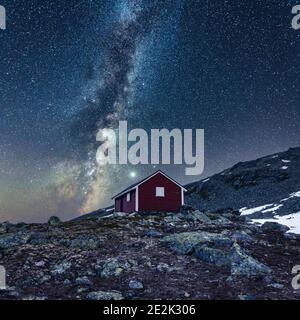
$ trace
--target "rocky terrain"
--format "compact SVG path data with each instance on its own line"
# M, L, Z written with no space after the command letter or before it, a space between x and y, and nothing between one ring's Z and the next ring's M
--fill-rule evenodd
M116 213L108 217L91 217L87 219L61 223L58 218L52 217L47 224L17 224L1 223L0 228L0 264L7 269L7 289L0 291L0 299L87 299L91 300L130 299L240 299L244 300L259 299L300 299L300 292L293 289L291 285L293 266L300 263L300 236L289 233L287 227L274 223L265 223L262 227L252 224L246 216L241 216L239 211L228 210L211 213L204 213L189 207L184 207L180 213L132 214L128 216Z
M7 269L7 288L0 291L0 299L86 299L90 300L151 299L300 299L300 290L294 290L291 284L293 276L292 268L300 263L300 234L300 215L300 148L294 148L285 152L239 164L218 174L187 186L186 205L179 213L136 213L129 215L114 213L112 207L98 210L69 222L62 222L54 216L45 224L11 224L7 222L0 224L0 264Z

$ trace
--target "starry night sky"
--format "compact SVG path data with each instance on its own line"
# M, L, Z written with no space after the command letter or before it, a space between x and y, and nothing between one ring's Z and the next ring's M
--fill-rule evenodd
M68 219L110 204L110 198L121 189L159 168L151 166L110 166L105 168L96 166L95 154L97 146L95 139L97 128L115 128L119 120L127 120L131 128L205 128L205 171L201 177L185 177L184 166L168 166L160 167L180 182L185 183L200 179L222 170L240 161L252 159L300 145L300 112L299 105L300 83L300 32L291 28L292 8L298 1L270 0L241 1L171 0L162 1L128 0L73 0L69 1L19 0L0 0L7 12L7 30L0 33L0 221L45 221L50 215L57 215L63 219Z

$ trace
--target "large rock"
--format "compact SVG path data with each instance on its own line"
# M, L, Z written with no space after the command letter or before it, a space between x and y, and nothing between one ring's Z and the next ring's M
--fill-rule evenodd
M276 222L265 222L261 227L264 232L273 232L284 233L290 230L291 229L287 226L280 224Z
M52 226L56 226L60 224L61 222L61 221L58 217L54 216L53 216L49 218L48 223L48 224Z
M103 265L97 265L96 267L96 271L98 275L103 278L108 278L114 276L118 276L124 271L126 271L138 265L136 261L131 259L129 260L123 260L116 258L111 258L106 261L105 261Z
M271 272L271 269L258 261L244 252L240 246L235 242L221 234L202 232L186 232L184 233L176 234L162 238L162 243L167 246L172 250L181 254L192 254L201 260L230 270L233 275L244 275L249 276L261 274L266 274Z
M223 243L232 244L232 241L228 238L216 233L200 232L185 232L171 235L165 237L161 240L162 244L168 247L172 250L176 252L182 254L190 254L194 252L196 246L203 244Z
M143 283L137 280L133 280L135 279L131 280L130 280L129 284L129 288L134 289L142 289L144 288Z
M230 255L227 251L221 249L209 247L205 245L201 245L203 246L196 247L195 250L195 256L201 260L222 267L229 267L231 266L231 262Z
M54 275L59 275L63 274L68 270L70 269L72 265L71 262L65 260L60 263L55 265L51 272Z
M94 292L90 292L87 296L87 299L90 300L122 300L124 299L121 293L117 291L111 291L107 292L103 291L98 291Z
M246 232L244 230L240 231L239 230L235 231L224 230L221 234L225 237L227 237L239 243L246 244L251 244L255 242L254 238L251 236Z
M261 274L268 274L272 272L270 268L263 264L258 261L252 257L246 254L236 242L232 247L231 250L231 274L234 275L244 275L249 276Z
M86 276L82 276L84 277L80 277L76 278L75 282L77 283L75 284L81 285L85 285L89 286L93 284L92 283L90 279Z

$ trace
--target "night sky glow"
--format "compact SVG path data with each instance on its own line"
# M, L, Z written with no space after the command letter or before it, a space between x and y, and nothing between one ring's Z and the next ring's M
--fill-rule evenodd
M299 106L300 86L300 32L291 28L292 8L298 1L270 0L241 1L173 0L117 0L113 1L97 0L46 1L42 0L0 0L7 13L7 29L0 32L0 221L42 222L52 215L68 219L110 204L110 198L124 187L160 168L182 183L203 178L241 161L252 159L300 145L300 110ZM101 128L116 128L119 120L127 120L130 127L148 130L152 128L205 128L205 172L200 177L185 177L185 166L118 166L100 167L96 165L96 131Z

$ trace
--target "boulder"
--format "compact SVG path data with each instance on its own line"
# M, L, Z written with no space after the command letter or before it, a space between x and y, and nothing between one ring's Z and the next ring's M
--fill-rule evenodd
M143 283L137 280L130 280L129 285L130 288L133 289L142 289L144 288Z
M117 291L111 291L107 292L103 291L98 291L94 292L90 292L87 296L87 299L90 300L122 300L124 299L121 293Z
M248 233L243 230L241 231L237 231L231 232L228 230L226 230L221 233L224 237L228 237L236 242L244 244L245 243L250 244L255 242L254 238L248 234Z
M185 232L164 237L162 240L162 244L167 246L174 251L181 254L192 254L201 260L230 270L232 275L244 275L248 276L271 273L272 270L252 257L245 253L239 245L231 239L220 234L204 232Z
M82 276L84 277L80 277L76 278L75 282L77 283L75 284L82 285L88 285L88 286L92 285L92 283L87 276Z
M44 267L46 264L46 262L42 260L39 261L35 263L34 263L36 267Z
M219 244L223 242L224 243L232 244L232 242L229 238L225 237L220 234L204 232L186 232L170 235L165 237L161 240L162 244L168 247L172 250L178 253L183 254L190 254L194 252L196 246L203 244L211 244L219 242Z
M265 222L261 227L264 232L273 232L284 233L290 230L291 229L287 226L280 224L276 222Z
M67 261L63 261L60 263L55 265L51 272L54 275L59 275L64 274L67 270L71 268L72 265L71 262Z
M102 278L108 278L114 276L114 277L118 276L124 271L126 271L132 268L138 264L135 260L123 260L116 258L111 258L104 262L103 266L97 265L96 267L96 271L98 275Z
M48 223L48 224L52 226L56 226L60 224L61 222L61 221L58 217L54 216L53 216L49 218Z
M158 270L156 271L163 272L167 272L171 269L169 265L169 264L162 262L158 264L156 268Z
M209 247L205 245L201 245L203 246L196 247L195 250L195 256L201 260L222 267L230 267L231 265L231 261L229 252L225 251L225 250Z
M243 275L250 276L262 274L268 274L272 272L270 268L263 264L258 261L252 257L246 254L237 243L234 243L231 249L231 274L234 275Z
M285 285L277 283L273 283L267 286L270 287L271 287L275 289L281 290L285 287L283 286Z

